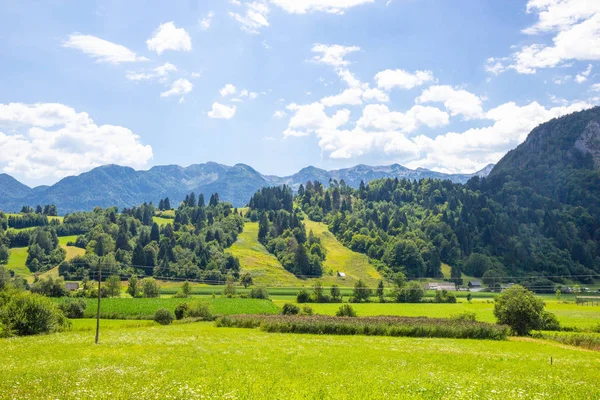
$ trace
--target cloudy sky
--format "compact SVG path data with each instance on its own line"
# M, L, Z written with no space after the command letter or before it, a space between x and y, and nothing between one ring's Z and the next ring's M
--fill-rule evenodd
M290 174L308 165L331 169L359 164L400 164L449 172L473 172L498 159L521 142L534 126L555 117L599 104L600 98L600 0L278 0L86 1L48 0L43 2L0 0L0 169L30 185L53 183L65 176L84 172L98 165L114 163L140 169L167 164L187 165L211 161L228 164L247 163L265 174Z

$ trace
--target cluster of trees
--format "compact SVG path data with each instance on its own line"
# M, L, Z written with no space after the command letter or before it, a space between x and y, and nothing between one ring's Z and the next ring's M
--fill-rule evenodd
M45 226L49 224L49 219L48 221L47 215L40 213L26 213L22 214L14 215L9 215L7 219L7 226L12 228L19 229L41 226Z
M56 231L53 227L37 227L29 234L28 255L26 264L32 272L42 272L52 268L61 263L66 257L66 251L59 244L58 237Z
M164 198L166 199L161 199L159 202L158 208L160 211L171 210L171 206L169 197Z
M70 244L86 249L86 254L64 262L59 267L59 273L69 279L94 278L98 268L102 268L104 277L113 274L121 276L151 276L163 278L180 278L200 280L210 283L224 282L229 275L238 280L240 267L238 259L224 251L232 245L243 228L243 218L233 210L229 203L219 202L218 197L206 207L202 202L197 202L193 194L175 210L174 223L159 227L152 219L156 208L150 203L124 210L119 215L115 207L104 210L97 208L89 213L77 213L76 218L65 217L63 225L74 224L85 229L85 233L79 235L75 243Z
M383 179L360 185L359 189L333 183L326 189L318 182L309 182L297 192L297 202L310 218L326 221L329 228L344 245L377 260L379 269L388 276L402 271L409 279L426 277L440 278L442 261L452 266L452 277L459 285L461 273L489 280L494 284L517 280L526 281L528 276L545 275L558 282L562 280L555 276L567 276L586 282L600 273L600 230L590 210L582 208L572 209L556 202L542 201L538 195L521 187L522 193L514 194L515 186L505 181L501 190L491 189L487 179L474 178L465 185L430 179L416 181L393 179ZM598 208L593 204L588 204L589 209Z
M298 276L321 276L323 272L322 264L326 257L326 250L317 236L311 231L307 234L299 209L294 210L291 190L286 186L281 187L263 188L252 197L249 203L250 210L250 218L258 218L259 224L258 239L269 251L276 256L285 269Z
M42 205L37 205L35 209L33 207L29 206L23 206L20 212L22 214L32 214L32 213L49 216L56 216L58 215L58 211L56 205L45 205L42 209Z

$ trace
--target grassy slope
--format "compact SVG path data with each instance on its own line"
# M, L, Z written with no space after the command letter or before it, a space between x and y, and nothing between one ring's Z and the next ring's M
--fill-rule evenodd
M247 222L244 227L244 232L240 234L237 241L228 251L237 256L240 260L242 270L250 272L256 284L265 285L272 287L281 286L311 286L314 279L303 280L297 278L282 267L277 258L268 252L258 241L258 223ZM305 220L307 230L311 230L320 238L328 251L326 260L323 266L325 274L320 280L326 285L335 284L342 286L352 286L357 279L361 278L374 288L381 277L374 267L368 263L367 257L346 248L329 232L325 224ZM336 277L336 271L345 272L348 277L344 280ZM329 270L333 271L333 275L326 275Z
M0 339L0 363L3 373L0 382L0 393L7 398L95 398L218 398L341 399L422 398L435 399L590 398L600 398L600 369L594 367L600 363L600 353L558 346L540 341L486 341L451 339L422 339L360 336L329 336L273 334L247 329L214 328L211 323L178 324L166 326L134 321L101 321L100 346L93 345L94 320L78 320L72 332L11 339Z
M174 223L174 219L170 218L166 218L157 216L154 216L152 220L160 226L163 226L168 224L172 224Z
M10 249L9 263L7 265L7 269L11 269L15 271L15 273L26 278L33 279L31 272L25 264L27 259L27 247L15 248ZM85 250L80 248L65 245L70 241L74 242L78 236L74 235L70 236L59 237L59 245L67 251L66 259L69 260L76 256L85 254ZM49 275L58 276L57 266L56 267L40 275L44 277Z

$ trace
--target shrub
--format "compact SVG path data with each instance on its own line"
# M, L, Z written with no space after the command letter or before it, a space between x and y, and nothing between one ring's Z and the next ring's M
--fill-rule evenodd
M181 303L176 306L175 311L175 316L177 320L181 320L181 319L185 318L189 310L189 305L186 303Z
M268 299L269 297L268 291L264 288L259 287L251 289L250 294L250 298L257 299Z
M494 313L499 323L507 325L518 335L527 335L531 330L540 328L542 324L542 315L544 311L544 302L535 296L534 293L519 285L514 285L498 296L495 300Z
M559 322L557 318L554 314L547 311L543 311L541 315L541 320L540 329L543 330L553 331L557 331L561 330L561 327Z
M402 303L416 303L420 302L423 297L425 293L423 288L419 282L412 281L399 288L396 294L396 301Z
M302 309L301 314L304 315L312 315L314 314L313 309L309 306L303 306Z
M306 303L310 301L310 296L308 292L304 289L302 289L298 292L297 297L297 302L300 303Z
M87 304L82 298L76 299L66 298L63 302L59 304L59 308L60 308L67 318L76 319L80 318L84 318L84 314L87 306Z
M461 321L468 321L475 322L476 320L476 313L472 312L463 312L463 313L451 315L450 318L454 320Z
M60 277L55 279L50 276L46 279L36 279L32 285L30 289L32 293L41 294L50 297L60 297L67 296L68 292L65 286L64 278Z
M359 302L363 301L368 302L371 295L371 289L368 288L366 284L361 280L363 279L359 279L355 284L353 293L354 301Z
M133 275L129 278L127 292L130 296L134 298L139 297L140 292L139 281L137 277L138 276Z
M453 293L449 293L446 289L440 291L438 290L435 295L434 300L435 303L456 303L457 301L456 297Z
M142 292L144 297L149 298L156 298L160 296L160 289L156 281L152 278L144 278L141 283L142 287Z
M267 332L348 335L365 335L388 336L455 338L466 339L478 339L505 340L510 331L510 327L480 322L462 321L421 317L399 317L389 316L348 318L316 315L312 316L284 315L234 315L220 317L214 324L218 327L258 328Z
M207 320L213 320L214 318L211 312L208 304L201 302L196 302L190 304L186 303L182 303L178 305L175 309L175 316L177 320L180 320L188 318Z
M0 310L0 322L3 326L2 330L4 335L13 333L21 336L60 331L69 327L70 323L63 313L55 303L47 297L38 294L25 292L19 292L8 296L8 301L4 304Z
M300 309L299 307L295 305L290 303L286 303L283 307L281 313L283 315L296 315L300 313Z
M340 307L336 313L336 316L341 317L356 317L357 315L352 306L348 304L345 304Z
M200 302L196 302L191 305L185 317L194 318L199 318L205 320L213 320L214 318L211 312L208 304Z
M118 274L114 274L110 276L109 277L105 283L106 289L109 297L119 297L121 293L121 280L119 275Z
M156 311L154 315L154 321L162 325L167 325L171 324L175 317L174 316L172 312L166 309L162 308Z

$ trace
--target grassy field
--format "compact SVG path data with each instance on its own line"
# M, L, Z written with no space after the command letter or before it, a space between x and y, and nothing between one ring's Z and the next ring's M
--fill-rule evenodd
M25 264L28 256L28 247L22 247L20 248L14 248L10 249L10 254L8 263L5 269L12 270L17 274L23 277L28 277L31 273L29 269Z
M67 253L66 258L68 261L76 256L80 256L85 254L85 250L78 247L72 246L67 246L67 242L75 242L78 236L74 235L70 236L59 237L59 245L65 249Z
M234 314L272 314L280 312L280 308L269 300L215 298L206 297L204 298L189 298L185 299L175 298L144 298L140 299L124 298L109 298L101 300L101 316L113 319L152 319L154 312L160 308L165 308L174 312L176 305L183 303L190 303L200 301L206 303L213 314L229 315ZM97 307L97 299L85 299L87 303L85 316L91 318L95 316ZM59 303L63 299L54 299Z
M311 286L315 279L299 279L282 267L277 258L268 252L258 241L258 223L247 222L244 227L244 232L239 235L237 241L228 251L239 258L242 270L250 272L253 276L254 282L261 285L276 286ZM357 279L361 278L374 288L381 276L369 262L366 256L352 251L344 247L328 230L325 224L305 220L307 231L313 230L316 236L320 237L328 252L323 267L325 275L320 279L324 285L337 284L341 286L352 286ZM347 274L347 279L341 279L336 276L337 270ZM331 270L331 275L326 274Z
M178 399L264 399L368 399L396 398L447 399L508 399L519 398L542 399L596 399L600 397L600 353L529 339L502 341L451 339L424 339L357 336L322 336L267 333L252 329L217 328L211 323L176 324L165 327L143 321L102 321L100 345L93 345L94 320L76 321L72 331L58 334L0 340L0 363L2 370L0 389L3 398L84 399L145 398Z
M160 226L161 226L174 223L174 219L170 218L166 218L158 216L153 216L153 221L159 225Z
M25 265L28 255L26 246L21 248L14 248L10 249L10 254L9 261L6 267L9 270L13 270L17 274L23 277L33 279L30 269ZM74 242L78 236L69 236L59 237L59 245L67 251L66 259L69 260L76 256L85 254L85 250L80 248L66 245L69 241ZM41 275L46 276L50 272L51 274L54 269Z

